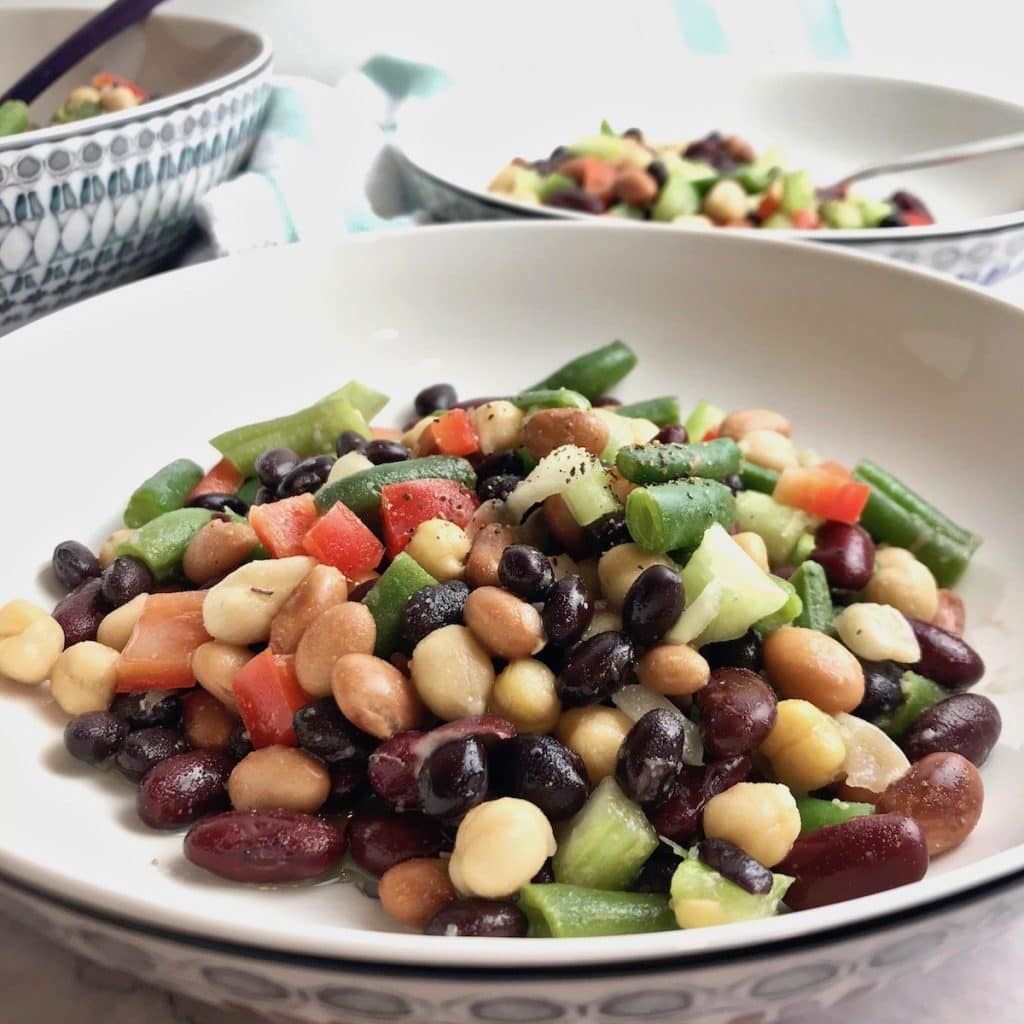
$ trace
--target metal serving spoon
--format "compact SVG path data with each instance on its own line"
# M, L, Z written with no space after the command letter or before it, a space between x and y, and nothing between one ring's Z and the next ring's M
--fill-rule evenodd
M852 183L888 174L955 163L1001 153L1024 150L1024 131L1005 135L922 151L886 161L865 166L852 172L824 190L829 193L842 194Z
M20 79L0 96L0 103L13 99L30 103L55 81L99 47L132 25L144 19L162 0L114 0L40 60Z

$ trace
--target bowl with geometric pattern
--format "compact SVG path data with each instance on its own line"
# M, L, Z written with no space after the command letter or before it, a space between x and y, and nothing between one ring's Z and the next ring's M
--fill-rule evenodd
M74 87L107 70L140 83L152 98L142 105L65 124L56 124L0 138L0 335L53 309L159 269L180 247L190 231L196 199L237 171L253 145L267 100L271 49L266 37L243 28L204 19L154 15L105 44L46 90L31 107L32 122L45 124ZM82 10L56 8L0 9L0 65L11 80L85 19Z

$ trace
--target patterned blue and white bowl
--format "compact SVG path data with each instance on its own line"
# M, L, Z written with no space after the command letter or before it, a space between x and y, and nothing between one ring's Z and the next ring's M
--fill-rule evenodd
M45 124L73 87L86 82L98 71L111 71L135 80L157 98L134 109L0 139L0 334L65 304L153 271L178 249L190 231L195 200L236 171L252 146L267 99L271 52L267 38L248 30L212 21L157 14L108 43L43 94L32 107L35 122ZM87 16L68 8L0 9L0 66L11 79Z
M619 129L636 123L655 140L693 139L713 129L741 134L760 149L781 145L790 167L808 167L822 185L870 162L948 144L1024 130L1024 106L1012 101L922 82L834 71L751 72L738 61L704 58L667 69L631 69L628 76L605 68L588 75L574 66L573 80L587 86L567 93L564 83L531 77L517 80L515 86L458 88L401 113L396 139L411 201L440 221L523 219L593 220L590 215L519 202L487 191L487 183L514 156L534 159L595 130L603 117ZM929 204L938 222L928 227L821 231L777 230L772 235L847 247L902 263L937 270L969 282L990 285L1024 269L1024 154L1014 153L963 164L875 179L856 187L860 193L881 198L899 187L913 190ZM639 222L617 221L626 228Z

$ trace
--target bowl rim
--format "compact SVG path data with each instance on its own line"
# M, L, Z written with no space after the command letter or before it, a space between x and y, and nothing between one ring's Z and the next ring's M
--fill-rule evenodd
M0 155L25 149L37 144L60 142L69 138L123 125L145 118L161 115L225 90L258 75L268 67L274 58L270 36L242 25L219 19L156 11L146 18L175 23L199 25L247 36L258 44L258 52L245 63L230 71L184 90L177 91L126 110L107 113L62 125L49 125L0 139ZM38 13L87 15L95 12L88 9L55 5L46 7L24 4L17 4L0 9L0 23L6 14Z
M892 228L835 229L819 230L789 228L770 230L771 237L844 243L903 242L913 240L938 241L970 235L993 234L1024 225L1024 191L1019 210L963 221L942 221L929 225ZM610 222L633 229L651 223L623 218L594 217L590 214L532 204L470 186L440 175L415 156L415 148L404 141L401 116L391 137L391 145L411 171L452 192L478 203L526 219ZM748 77L809 78L827 78L835 81L872 82L888 84L894 87L925 90L950 98L957 97L1015 108L1024 120L1024 104L1008 96L950 85L910 76L866 70L825 68L811 66L793 69L773 67L757 68L747 71ZM730 228L730 234L762 236L765 229L750 227ZM659 229L667 227L686 231L714 229L686 227L669 223L656 225ZM707 58L742 67L733 58ZM431 116L421 108L416 111L416 119Z
M551 943L542 939L491 940L483 944L489 952L465 970L475 974L501 968L511 942L524 953L507 969L515 975L547 968L556 974L572 960L591 970L671 962L680 968L710 958L723 963L745 948L779 947L794 942L818 942L823 934L843 933L897 920L990 887L1024 883L1024 842L938 876L927 877L913 885L838 904L748 924L754 934L743 937L730 929L718 929L723 936L729 931L736 939L712 943L710 948L682 952L665 947L656 936L635 936L606 953L607 939L585 938L563 945L558 958L550 957ZM204 931L201 940L223 947L255 948L262 955L323 959L334 964L355 959L372 970L386 964L401 972L417 966L438 975L449 969L451 948L439 938L339 925L337 943L346 953L336 957L308 950L323 947L322 936L308 932L284 954L280 938L257 928L248 942L228 937L232 922L224 922L219 934ZM482 238L496 234L533 234L539 239L576 232L615 230L595 221L570 227L563 223L534 221L403 228L395 231L348 236L329 243L309 243L254 251L237 258L184 268L184 274L213 274L215 283L224 284L217 275L244 277L249 261L275 262L330 259L336 251L371 245L431 245L430 238L467 238L479 251ZM915 278L937 292L974 296L971 303L1001 309L1024 324L1022 307L977 285L958 282L934 270L891 263L865 253L838 248L813 256L805 247L775 236L725 232L711 236L713 245L741 248L787 246L791 253L808 252L804 258L857 263L870 272L911 283ZM77 886L73 875L42 868L31 860L5 852L0 843L0 881L13 875L21 885L55 895L56 899L101 910L110 906L110 886ZM159 928L174 936L192 936L190 909L162 904ZM131 894L122 893L121 912L132 922L152 920L152 908ZM42 319L7 336L1 354L34 344ZM183 280L173 275L161 275L133 285L133 293L180 287ZM669 239L656 225L644 226L651 238ZM101 304L120 288L86 301ZM804 921L803 926L779 926L779 922ZM356 947L353 938L366 937L366 946ZM67 319L74 307L54 314Z

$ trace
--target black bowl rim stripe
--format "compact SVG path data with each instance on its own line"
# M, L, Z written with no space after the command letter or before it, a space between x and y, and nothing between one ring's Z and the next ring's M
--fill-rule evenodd
M597 974L619 977L659 975L704 967L730 965L805 950L823 950L831 941L846 942L892 927L926 919L939 912L953 910L1024 885L1024 868L973 888L913 908L846 925L840 925L808 935L747 945L725 950L645 961L610 961L576 966L457 967L435 965L401 964L294 953L217 939L137 921L106 910L95 909L70 898L48 892L0 871L0 883L68 911L164 941L221 954L312 969L368 975L439 980L456 979L479 981L529 981L592 978Z

